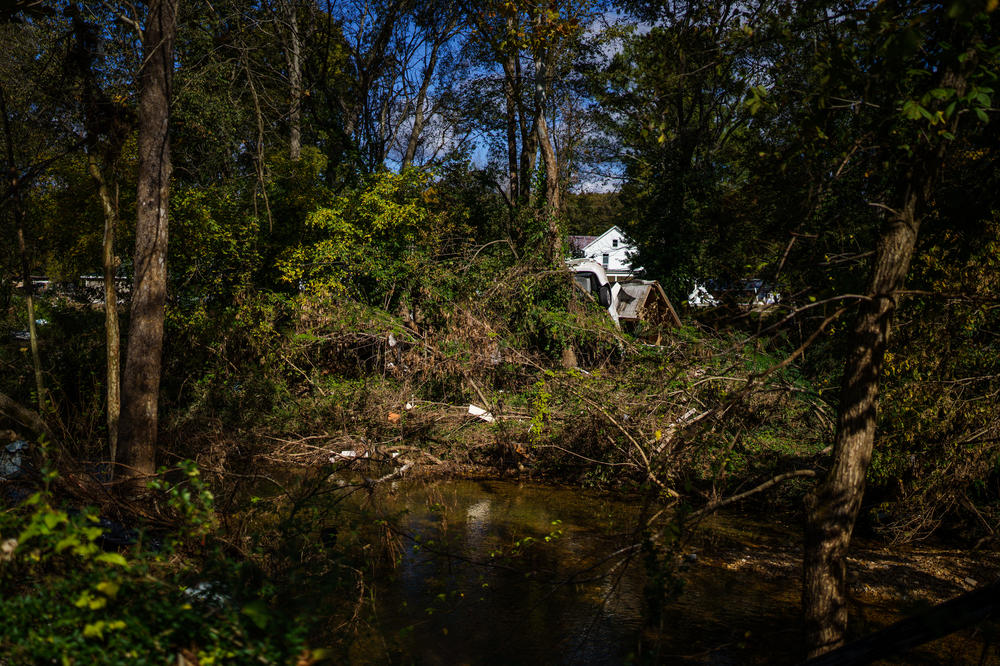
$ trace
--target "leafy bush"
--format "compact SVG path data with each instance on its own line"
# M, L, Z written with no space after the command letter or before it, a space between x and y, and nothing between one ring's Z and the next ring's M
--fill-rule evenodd
M3 618L0 649L9 663L101 663L106 664L173 663L181 653L201 664L236 663L289 663L304 650L303 628L285 615L273 611L270 588L241 589L239 583L247 564L229 560L217 549L207 549L198 562L216 576L228 571L229 579L200 580L185 569L185 540L202 541L214 527L213 498L193 464L186 463L178 483L159 482L158 487L182 526L178 533L165 539L161 548L148 533L140 535L138 544L123 552L102 548L103 527L93 509L76 511L57 507L48 489L36 492L15 508L0 513L0 581L6 594L0 604Z

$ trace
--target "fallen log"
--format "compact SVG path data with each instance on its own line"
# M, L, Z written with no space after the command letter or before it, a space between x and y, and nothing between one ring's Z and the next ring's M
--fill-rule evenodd
M804 666L838 666L848 664L866 664L895 655L991 618L1000 617L1000 580L922 611L851 643L804 662Z
M6 416L30 429L39 435L44 435L51 440L54 439L52 432L48 425L38 413L22 405L5 394L0 393L0 415Z

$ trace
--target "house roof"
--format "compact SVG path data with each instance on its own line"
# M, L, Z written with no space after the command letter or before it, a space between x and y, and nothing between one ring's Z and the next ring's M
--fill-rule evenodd
M618 234L624 238L624 232L616 225L614 225L600 235L594 236L569 236L570 249L574 251L584 252L587 248L611 233L617 231Z
M642 280L633 280L626 282L621 282L621 291L619 295L619 305L618 309L619 319L625 321L638 321L643 307L650 298L657 299L653 294L657 293L664 304L669 313L669 317L673 323L679 326L680 320L658 281Z
M581 235L569 235L569 243L571 251L576 252L581 252L598 238L597 236Z

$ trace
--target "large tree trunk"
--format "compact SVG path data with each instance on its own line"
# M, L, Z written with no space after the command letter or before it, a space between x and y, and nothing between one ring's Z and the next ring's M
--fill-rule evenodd
M551 139L549 135L546 114L548 99L547 91L551 83L550 69L547 65L548 56L544 52L535 56L534 102L535 106L534 133L537 138L545 171L546 199L545 213L547 225L547 241L545 250L546 258L550 264L558 264L561 258L560 253L562 242L561 232L558 222L561 204L560 198L559 165Z
M140 75L137 209L135 271L126 362L122 388L123 396L120 433L121 457L127 476L151 475L155 470L155 454L158 420L158 393L160 381L166 283L169 182L171 171L168 134L169 113L177 0L151 0L144 38L144 63Z
M533 197L532 178L536 164L537 138L533 124L521 96L523 88L522 84L523 78L520 59L515 53L514 59L515 65L515 76L514 76L516 95L515 99L518 112L518 125L521 137L520 161L519 170L519 199L522 204L533 205Z
M803 605L810 657L822 654L842 645L847 629L847 555L853 529L860 507L875 437L880 377L892 319L917 241L923 206L929 195L934 178L932 171L921 176L911 173L901 208L893 212L879 242L867 293L869 298L861 304L853 326L841 386L841 395L831 468L825 479L806 499L806 534L804 560Z
M289 33L289 42L286 52L286 56L289 73L290 101L289 117L290 135L290 159L295 162L301 158L301 111L302 93L301 48L297 13L297 9L294 2L289 1L284 4Z
M117 218L116 208L105 179L97 163L96 156L92 152L88 157L88 164L91 175L97 185L105 219L102 252L102 259L104 275L105 319L106 337L106 386L108 441L111 468L113 476L117 455L118 433L120 414L120 339L115 276L117 265L114 254L114 241Z
M841 398L835 435L832 467L824 481L806 497L806 531L803 576L803 606L807 644L810 658L821 655L843 645L847 627L847 554L853 529L860 508L875 438L880 377L892 320L914 251L922 218L931 199L951 141L940 139L936 147L928 146L912 162L902 180L900 207L895 210L886 208L891 215L879 241L865 301L861 304L852 330L841 386ZM941 69L941 85L964 95L966 86L964 73ZM949 127L952 133L957 132L960 115L956 114ZM976 58L969 58L963 67L973 68Z

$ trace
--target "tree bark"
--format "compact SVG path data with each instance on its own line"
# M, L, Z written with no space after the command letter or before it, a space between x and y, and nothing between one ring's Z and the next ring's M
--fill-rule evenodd
M454 28L456 21L454 18L445 28L441 35L434 40L428 62L423 72L421 84L415 104L414 113L414 123L409 134L407 146L402 162L402 169L406 169L412 165L423 129L426 121L424 110L428 91L437 63L439 50L443 42Z
M29 335L29 343L32 359L38 405L40 410L44 412L46 408L44 381L41 366L34 306L33 284L31 279L29 262L23 228L23 215L20 204L20 194L16 193L14 199L15 217L18 221L17 226L18 241L22 267L23 290L26 304ZM16 181L12 187L19 187Z
M27 408L15 401L5 394L0 393L0 414L12 419L31 429L38 435L45 435L50 441L54 439L53 432L39 413Z
M135 270L125 371L123 377L119 449L126 476L151 475L155 470L155 455L158 420L158 393L160 381L165 301L166 295L169 186L171 171L168 131L177 0L151 0L144 38L144 63L140 75L137 208Z
M37 401L40 411L44 412L46 407L44 385L38 345L34 306L34 292L30 272L30 266L24 234L24 217L20 191L22 184L15 165L14 148L14 139L7 108L5 93L0 88L0 112L2 116L6 146L7 167L12 197L13 213L17 230L18 246L21 263L22 285L26 304L30 347L36 388Z
M286 52L287 64L289 72L290 101L289 118L289 137L290 159L295 162L301 158L301 111L302 93L301 48L297 13L295 3L290 1L284 4L289 33L289 43Z
M841 385L841 398L835 435L832 466L824 481L806 497L806 520L803 577L803 605L806 639L810 657L817 657L843 645L847 627L847 554L853 529L860 508L875 438L880 378L893 315L913 256L922 218L930 200L952 141L941 139L936 146L927 146L912 161L901 179L899 208L894 210L884 206L890 217L879 241L867 292L869 300L862 302L852 329ZM965 73L941 68L941 85L955 89L960 98L966 90ZM951 123L951 133L957 132L960 117L957 113ZM963 67L972 68L976 58L969 58Z
M88 165L91 176L97 185L105 219L102 249L102 259L104 276L105 321L106 335L106 386L108 443L112 477L117 456L118 433L120 414L120 338L115 277L117 266L114 254L114 241L117 218L116 208L94 154L88 154Z
M523 78L520 59L515 50L514 57L514 64L515 98L518 114L518 125L521 136L521 141L519 173L519 199L522 204L533 205L533 194L532 177L535 169L537 146L537 137L522 98L522 84Z
M517 129L518 121L516 97L517 91L514 78L513 56L509 56L504 63L504 90L506 114L506 135L507 145L509 200L514 207L519 198L519 175L517 141Z
M549 134L546 116L546 108L548 101L547 91L550 84L550 69L547 64L548 54L544 52L535 54L534 102L535 106L534 131L540 150L545 171L546 201L545 211L547 228L546 258L550 264L558 264L561 259L562 236L558 221L561 206L560 197L559 168L557 157Z
M832 467L824 480L806 499L806 532L804 562L803 603L807 643L811 657L830 651L843 643L847 626L847 575L846 558L853 529L860 507L875 437L880 377L893 314L897 306L897 294L903 287L918 236L923 206L930 191L933 175L917 178L911 175L901 209L894 211L880 239L867 293L870 299L863 302L854 322L841 385L841 399L835 436Z

